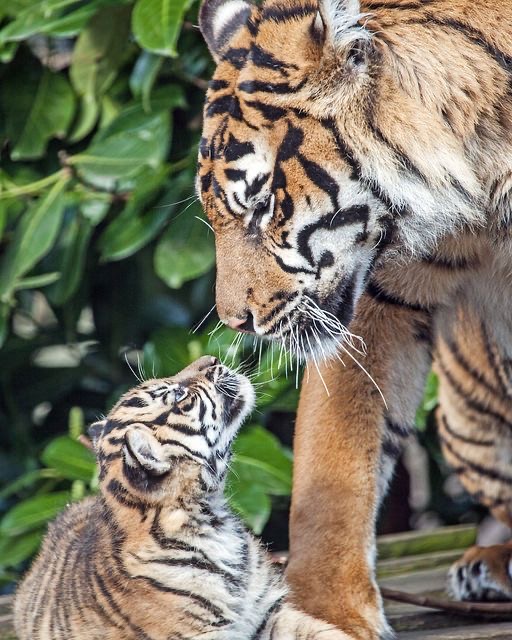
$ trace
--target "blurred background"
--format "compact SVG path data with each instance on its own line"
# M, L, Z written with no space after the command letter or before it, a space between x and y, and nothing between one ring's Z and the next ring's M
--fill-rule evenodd
M143 378L172 374L205 352L220 356L228 364L245 366L258 386L258 405L250 421L239 436L227 490L232 504L249 526L275 550L285 549L292 466L291 451L299 375L284 354L217 326L214 304L214 242L194 193L194 176L204 94L213 66L197 27L197 3L193 0L11 0L0 5L0 590L8 593L38 547L46 525L65 505L97 490L93 455L76 440L88 424L107 412L120 394ZM468 498L441 459L432 416L436 403L436 379L431 375L417 422L417 439L409 444L398 466L393 487L381 513L379 531L390 532L480 520L484 514Z

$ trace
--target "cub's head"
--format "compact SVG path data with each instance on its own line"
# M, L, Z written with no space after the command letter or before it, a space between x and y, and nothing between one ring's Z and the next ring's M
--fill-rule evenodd
M319 338L339 338L350 319L375 255L375 248L386 234L389 212L383 203L362 180L361 168L339 130L336 118L343 112L347 119L360 119L370 107L367 98L378 56L356 0L266 0L260 8L242 0L204 0L200 16L200 27L218 65L208 90L204 116L204 130L199 153L198 193L215 232L217 261L217 307L220 318L234 328L303 343L305 350Z
M222 485L230 455L230 446L241 424L254 404L254 392L248 380L243 376L232 372L212 357L204 356L173 377L147 381L123 395L104 421L94 423L89 430L100 465L100 482L103 493L116 499L122 504L140 505L175 501L180 496L214 491Z

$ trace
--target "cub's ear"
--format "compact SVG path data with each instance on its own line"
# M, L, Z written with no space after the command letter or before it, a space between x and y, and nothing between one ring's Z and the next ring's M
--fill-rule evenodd
M203 0L200 8L199 17L199 26L204 38L215 61L219 62L222 52L226 47L239 29L246 25L247 21L251 14L252 6L244 0Z
M335 48L345 47L358 41L368 40L371 34L359 24L359 20L367 14L361 14L360 0L319 0L319 11L323 25L325 41Z
M164 449L158 441L147 428L141 425L140 427L131 427L127 430L125 438L126 442L125 448L126 452L125 459L127 463L132 466L140 465L149 473L155 475L162 475L169 471L171 467L169 461L165 459Z
M102 434L107 422L106 418L95 422L91 424L88 428L87 432L91 440L94 448L96 446L98 441Z

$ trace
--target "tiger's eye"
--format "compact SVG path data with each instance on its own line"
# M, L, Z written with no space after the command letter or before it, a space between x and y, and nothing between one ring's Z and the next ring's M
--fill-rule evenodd
M187 397L188 393L188 390L184 388L180 387L175 390L175 399L178 403L179 402Z
M255 205L254 212L255 215L264 215L269 213L273 213L274 206L275 202L275 198L274 194L270 194L267 198L260 202Z

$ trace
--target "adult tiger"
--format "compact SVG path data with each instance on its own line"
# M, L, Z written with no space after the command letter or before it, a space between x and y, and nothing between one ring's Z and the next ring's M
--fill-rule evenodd
M375 638L388 632L374 575L374 522L403 440L409 435L434 350L441 377L441 433L446 454L468 490L507 523L512 519L512 281L512 4L506 0L270 0L254 6L243 0L203 0L199 25L218 65L207 94L199 159L198 190L215 232L217 259L217 308L221 319L232 328L286 341L292 348L322 361L302 389L296 431L289 576L298 604L361 638ZM453 574L453 587L459 597L511 595L510 547L501 547L491 553L473 549ZM366 341L365 372L346 354L344 367L335 360L350 338L347 327Z
M51 524L38 558L18 589L13 611L18 640L291 640L355 640L333 626L299 611L286 601L287 587L259 543L229 510L223 491L233 438L254 403L254 392L248 379L219 364L215 358L204 356L172 378L147 381L125 394L109 413L108 419L94 424L90 429L100 466L100 495L72 505Z

